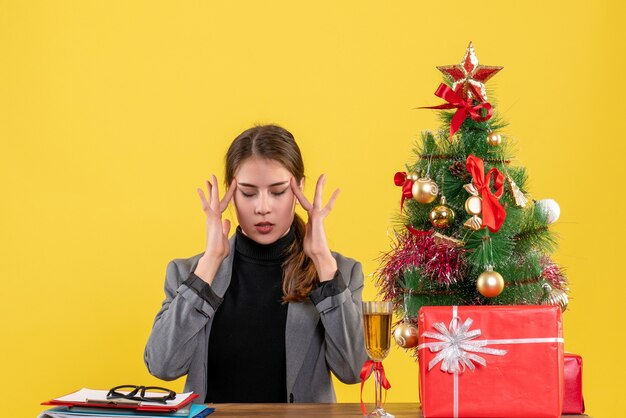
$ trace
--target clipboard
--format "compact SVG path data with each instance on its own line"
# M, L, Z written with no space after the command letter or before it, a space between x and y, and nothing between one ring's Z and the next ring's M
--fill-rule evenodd
M128 418L163 418L167 416L169 418L205 418L216 410L201 404L192 404L182 408L177 412L173 413L161 412L150 412L125 409L98 408L80 407L57 406L41 413L38 418Z
M174 400L168 401L164 404L160 404L155 402L135 401L131 401L124 399L114 399L108 400L106 396L109 391L103 390L96 390L83 388L75 392L41 403L42 405L63 406L71 407L76 406L94 408L107 408L130 409L137 411L154 412L174 412L192 402L199 395L192 392L178 394Z

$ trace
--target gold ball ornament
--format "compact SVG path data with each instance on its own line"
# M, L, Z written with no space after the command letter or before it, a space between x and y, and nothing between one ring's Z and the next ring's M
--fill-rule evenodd
M418 328L413 324L409 322L401 322L395 329L393 334L396 344L401 347L406 349L416 347L418 344Z
M488 269L488 270L480 274L477 280L477 289L479 293L485 297L490 298L496 297L503 291L504 287L504 279L498 272Z
M491 145L492 146L498 146L502 143L502 138L500 134L496 132L491 132L487 135L486 140L487 144Z
M412 172L408 174L407 178L412 181L414 182L418 180L419 178L419 177L418 173L414 172Z
M471 196L466 200L465 204L465 208L466 212L472 215L480 215L482 212L482 201L480 197L478 196Z
M543 283L542 287L544 294L542 300L539 302L543 305L552 306L559 306L562 312L565 312L567 308L569 302L567 293L563 290L558 289L554 289L547 283Z
M438 194L438 187L436 183L428 177L416 179L416 181L413 183L412 190L413 199L420 203L424 204L428 204L433 202L436 198Z
M445 205L445 199L442 198L441 204L434 207L431 211L429 215L431 224L436 228L446 228L450 226L453 222L455 218L455 214L453 210L449 207Z
M558 306L560 307L562 312L565 312L568 306L568 296L565 292L561 290L556 289L552 292L551 299L553 305Z

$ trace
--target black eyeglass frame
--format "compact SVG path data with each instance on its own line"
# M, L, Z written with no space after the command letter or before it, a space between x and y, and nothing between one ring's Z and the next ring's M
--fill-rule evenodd
M121 385L110 389L107 395L107 399L124 399L137 401L156 402L165 404L169 400L175 399L177 393L172 390L165 388L154 386ZM152 390L158 390L167 392L167 394L160 396L146 396L146 392ZM129 390L129 393L122 393L118 390Z

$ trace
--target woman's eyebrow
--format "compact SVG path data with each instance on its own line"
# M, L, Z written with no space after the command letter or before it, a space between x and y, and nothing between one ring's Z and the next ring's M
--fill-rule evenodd
M253 184L248 183L244 183L238 182L237 185L239 186L255 188L258 188L258 186ZM284 181L271 184L267 187L273 187L278 186L285 185L289 183L289 180L285 181Z

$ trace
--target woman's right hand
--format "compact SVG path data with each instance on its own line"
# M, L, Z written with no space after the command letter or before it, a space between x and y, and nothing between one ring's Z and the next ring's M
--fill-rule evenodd
M218 183L215 175L212 175L211 182L206 181L206 185L208 196L205 196L204 191L199 188L197 190L202 206L203 211L206 216L206 248L204 254L200 259L194 273L203 280L209 284L211 284L219 267L222 262L229 254L230 250L228 236L230 229L230 221L226 219L222 220L222 214L228 206L236 188L236 182L234 178L221 201L219 198L219 192Z

